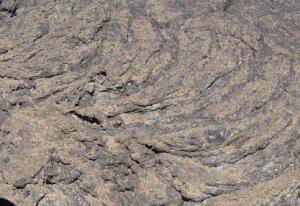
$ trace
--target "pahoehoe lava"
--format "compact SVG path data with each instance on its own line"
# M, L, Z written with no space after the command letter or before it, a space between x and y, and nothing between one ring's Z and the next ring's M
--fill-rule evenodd
M47 0L0 0L0 198L0 205L35 206L202 206L267 206L300 205L300 26L300 0L61 0L57 1Z

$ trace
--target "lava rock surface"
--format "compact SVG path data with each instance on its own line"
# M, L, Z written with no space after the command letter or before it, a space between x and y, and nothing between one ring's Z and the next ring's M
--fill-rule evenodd
M251 206L255 205L268 206L300 205L300 0L57 0L0 0L0 195L2 203L9 201L18 206L197 206Z

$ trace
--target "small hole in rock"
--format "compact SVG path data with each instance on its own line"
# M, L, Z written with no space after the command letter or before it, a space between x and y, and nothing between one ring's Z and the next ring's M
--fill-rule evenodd
M107 76L107 73L105 71L101 71L99 74L103 76Z

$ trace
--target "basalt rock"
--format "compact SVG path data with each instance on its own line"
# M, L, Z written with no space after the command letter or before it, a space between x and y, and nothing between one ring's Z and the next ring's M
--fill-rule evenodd
M23 206L35 205L42 206L58 205L63 206L113 206L168 205L172 206L233 205L300 205L300 129L299 125L300 105L300 0L84 0L37 1L0 0L0 198L0 204Z

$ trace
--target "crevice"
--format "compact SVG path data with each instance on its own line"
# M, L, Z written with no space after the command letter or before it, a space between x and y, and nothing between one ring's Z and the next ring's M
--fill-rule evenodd
M30 78L29 79L29 80L44 79L49 79L55 77L60 76L66 73L65 71L59 71L59 72L47 74L42 74L38 76Z
M203 198L199 201L196 201L200 203L201 203L205 201L206 201L211 198L216 197L222 194L221 192L221 194L217 194L209 193L207 197Z
M205 195L207 195L207 197L194 199L186 196L187 195L184 195L182 191L175 189L180 193L182 201L185 202L198 203L204 203L202 202L206 201L211 198L216 197L223 194L223 193L216 194L212 193L208 193L208 194L204 192Z
M147 108L152 106L150 104L149 106L143 105L139 105L138 107L138 104L133 104L137 106L136 108L130 109L114 114L112 114L108 115L109 120L111 118L113 118L119 116L122 114L134 114L132 113L139 114L144 114L149 112L162 111L171 107L175 105L169 104L171 105L165 105L160 107L154 108Z
M158 49L156 49L152 52L150 53L149 57L145 60L145 64L147 64L152 58L153 57L160 52L163 48L163 44L161 44Z
M71 111L69 112L68 113L68 114L72 114L73 115L84 122L94 125L99 125L102 129L103 127L102 122L96 118L91 116L83 115L75 111Z
M195 203L198 202L186 196L181 193L180 193L182 201L187 202L193 202Z
M39 49L39 50L33 53L28 57L27 58L27 59L22 62L25 63L27 62L38 55L40 52L44 50L45 49Z
M202 90L201 90L199 95L198 95L197 99L201 98L205 91L206 91L212 87L218 80L228 75L229 75L235 71L237 69L234 69L230 71L216 77Z
M265 108L270 101L271 101L271 98L269 98L269 99L265 101L258 105L254 106L251 110L252 113L258 112Z
M18 4L14 5L13 7L9 8L2 8L1 7L0 12L3 12L9 14L11 18L12 17L17 16Z
M180 194L181 198L182 201L185 202L193 203L195 204L200 203L208 199L209 198L213 197L214 196L218 196L216 195L210 194L209 196L204 198L198 199L199 198L195 199L194 199L185 195L181 189L177 188L174 186L172 187Z
M258 49L257 49L249 43L246 41L241 37L237 36L234 34L229 34L230 37L234 37L233 38L238 40L249 48L251 49L249 50L252 50L254 54L258 52Z
M0 198L0 205L3 206L17 206L15 204L8 200L3 198Z
M11 76L1 75L0 73L0 78L4 78L3 79L5 78L13 80L22 80L22 78L18 78Z
M45 95L40 97L37 97L36 100L38 103L46 100L50 97L58 93L63 91L63 89L59 89L54 91L53 91L48 94Z
M168 153L168 152L158 148L153 145L148 144L144 143L140 143L138 144L142 145L149 150L150 150L155 154L159 154Z
M38 206L41 201L46 197L46 194L45 194L41 196L36 202L35 206Z
M98 27L96 27L93 33L91 40L94 40L97 34L103 30L107 23L109 23L111 20L111 16L108 16L108 17L104 19Z

